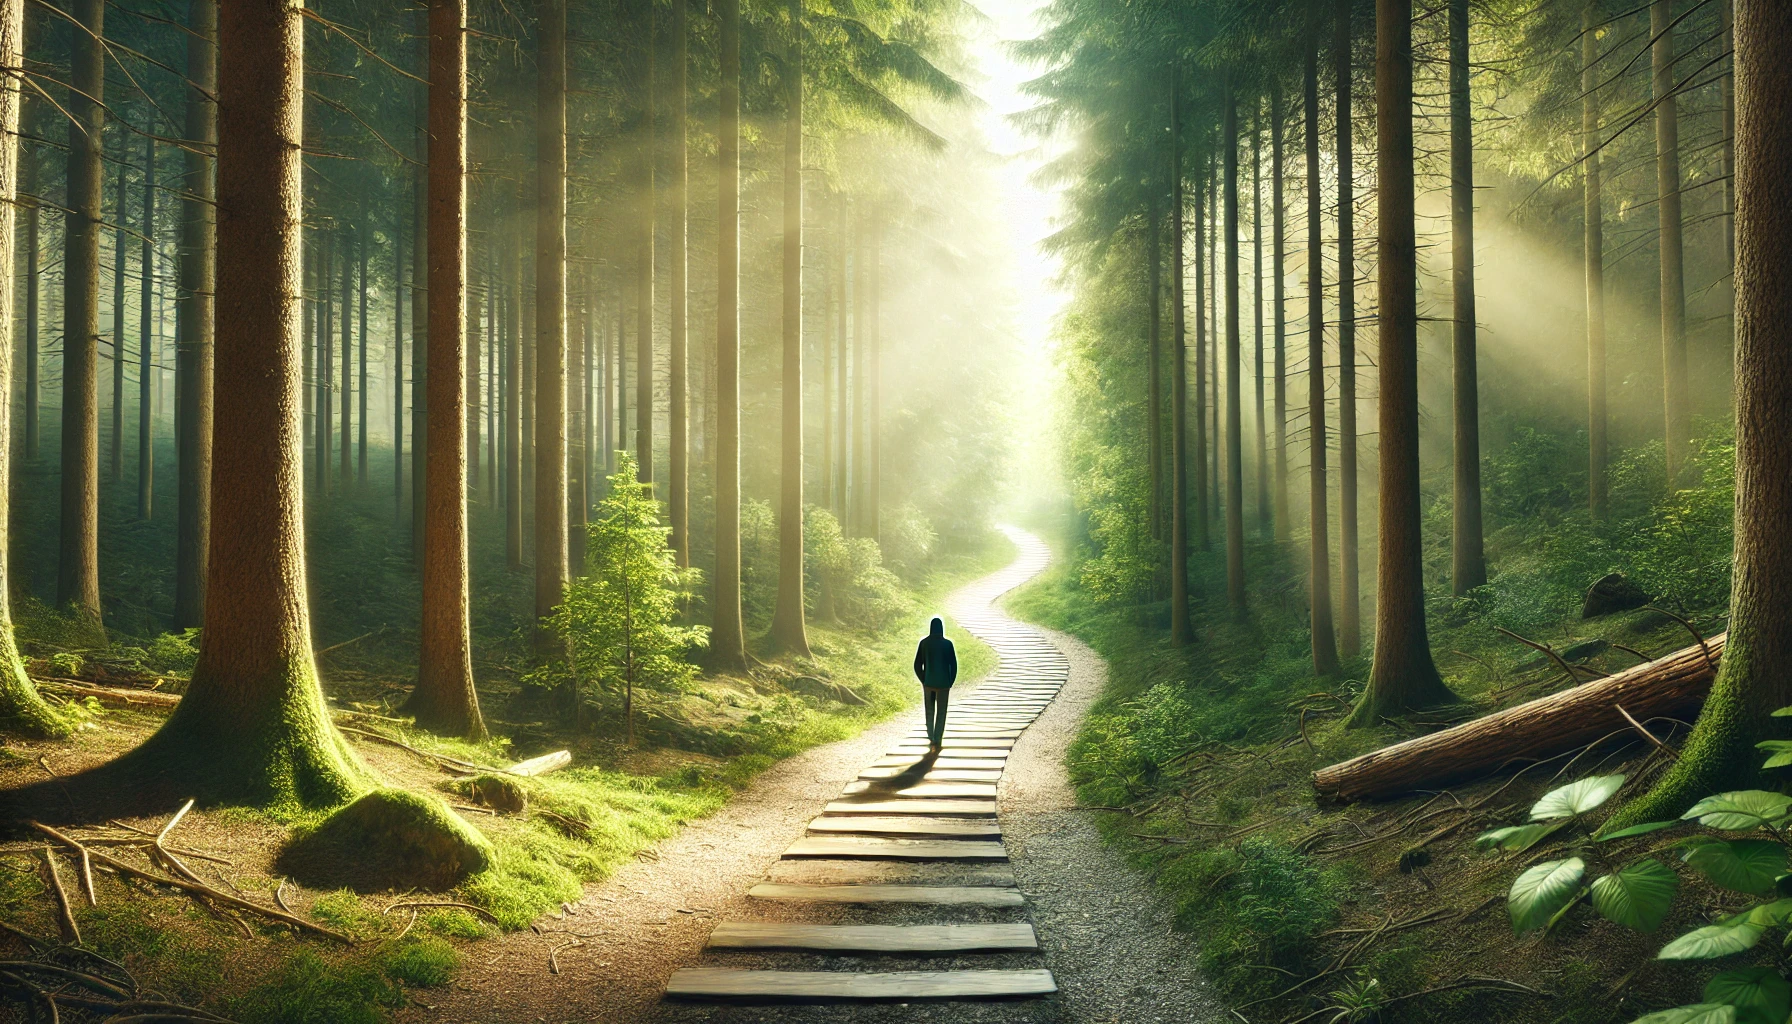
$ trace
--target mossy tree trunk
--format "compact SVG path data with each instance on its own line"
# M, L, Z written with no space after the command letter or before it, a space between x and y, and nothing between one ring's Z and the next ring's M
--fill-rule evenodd
M235 98L219 108L217 206L218 244L213 534L202 650L187 692L163 728L133 754L134 778L218 800L329 806L344 802L368 785L366 775L331 722L314 664L306 599L300 421L300 266L303 22L300 0L236 0L219 6L219 95Z
M785 135L783 177L782 344L779 534L779 561L776 605L771 630L773 642L786 653L801 657L811 656L805 630L803 374L802 370L803 264L803 116L803 0L789 0L790 37L783 72L785 92Z
M105 0L76 0L73 11L78 25L72 33L72 89L67 100L69 114L64 257L64 323L61 427L59 549L57 604L85 622L94 634L100 634L102 618L98 572L99 442L97 369L99 322L98 310L104 125L104 59L99 40L103 37Z
M178 504L174 628L198 627L203 621L209 548L213 419L213 344L215 324L215 185L212 153L217 141L217 106L216 101L218 4L213 0L195 0L190 4L187 47L186 137L193 145L186 148L178 306Z
M469 434L467 400L468 379L463 372L468 333L466 329L466 8L464 0L433 0L430 9L429 67L430 79L427 175L429 268L428 425L431 440L426 462L425 517L419 669L417 683L405 707L421 727L442 734L482 740L486 734L471 666L467 506Z
M715 572L712 605L711 648L716 669L744 671L746 660L741 604L740 522L739 251L740 160L740 0L716 0L719 52L718 299L715 384L717 411L715 462Z
M1672 817L1703 796L1729 789L1780 784L1762 776L1756 741L1785 735L1770 713L1792 703L1792 495L1792 452L1784 441L1792 432L1792 242L1792 180L1784 172L1792 153L1792 124L1784 115L1792 103L1792 67L1784 59L1792 44L1792 9L1777 0L1738 0L1735 6L1736 114L1735 424L1736 434L1736 516L1730 628L1719 671L1693 732L1670 771L1649 794L1621 810L1607 827Z
M1380 530L1374 659L1369 681L1348 723L1353 727L1374 725L1385 717L1456 700L1440 678L1429 649L1422 582L1421 505L1420 501L1413 110L1411 0L1377 0L1376 104L1378 203L1379 478Z
M8 554L9 490L0 486L0 728L42 737L59 737L69 733L69 724L45 701L28 678L13 635L9 604ZM22 93L19 78L13 75L0 82L0 146L0 266L12 267L19 163L19 134ZM0 424L11 423L14 280L11 274L0 275ZM0 65L17 68L22 65L25 0L0 0ZM11 432L0 428L0 468L10 465Z

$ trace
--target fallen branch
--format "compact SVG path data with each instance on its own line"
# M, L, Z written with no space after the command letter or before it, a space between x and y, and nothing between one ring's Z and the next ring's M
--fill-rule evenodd
M58 923L62 940L66 945L77 946L81 945L81 937L67 892L62 881L59 869L52 849L46 845L41 852L48 871L50 886L56 901L58 914Z
M1666 752L1671 757L1677 757L1677 750L1657 737L1620 705L1613 705L1619 714L1644 738L1658 749Z
M1399 743L1314 772L1313 785L1321 795L1342 800L1378 799L1473 778L1510 766L1535 763L1633 729L1631 723L1615 707L1621 703L1639 721L1681 715L1700 707L1712 683L1726 636L1720 635L1708 641L1618 673L1446 729Z
M393 904L382 910L382 916L396 909L462 909L483 917L499 928L503 927L497 918L488 911L475 905L463 902L443 901L406 901Z
M95 861L120 873L155 884L171 887L191 894L195 893L229 906L254 913L294 927L352 945L354 941L348 936L285 912L261 906L221 891L205 883L161 876L93 849L88 855ZM57 830L30 819L26 824L77 852L88 849L83 844Z
M572 763L572 755L565 749L515 763L507 769L509 774L526 777L534 777L564 768Z
M39 688L84 697L92 697L104 704L119 706L146 706L160 708L171 708L179 704L180 696L144 689L132 689L100 686L77 680L54 677L33 677Z

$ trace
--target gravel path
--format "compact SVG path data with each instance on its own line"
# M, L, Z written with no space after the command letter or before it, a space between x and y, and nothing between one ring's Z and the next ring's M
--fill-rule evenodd
M822 806L913 727L906 714L849 740L820 747L781 762L717 813L653 848L658 859L637 861L588 891L569 914L537 922L540 933L522 932L473 947L473 956L449 991L425 995L399 1019L486 1024L521 1022L885 1022L1198 1022L1225 1020L1197 971L1195 943L1169 930L1170 911L1148 881L1100 843L1090 812L1077 811L1061 755L1103 684L1105 668L1098 656L1072 637L1040 630L1070 660L1070 678L1053 703L1017 742L1002 781L1000 819L1015 875L1030 904L1026 909L825 907L818 912L842 923L865 921L991 922L1032 920L1040 936L1043 955L929 957L924 969L1046 966L1054 972L1061 993L1049 999L980 1003L748 1006L684 1004L661 1001L665 981L677 968L696 965L813 969L812 957L787 953L704 953L703 946L716 919L795 917L798 910L749 904L745 891L760 880L795 880L826 869L826 862L798 865L778 860ZM969 628L975 619L1008 622L990 602L1025 578L1006 570L954 594L948 610ZM846 970L921 969L912 958L836 957L833 965ZM558 974L549 973L550 952L576 937L582 944L561 949ZM1038 547L1038 540L1016 531L1017 544ZM817 920L818 908L804 904L803 919Z

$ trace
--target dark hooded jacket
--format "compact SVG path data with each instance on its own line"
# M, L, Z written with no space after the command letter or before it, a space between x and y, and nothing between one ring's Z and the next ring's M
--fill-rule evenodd
M957 665L954 644L943 636L943 621L936 617L931 620L930 634L921 640L917 649L913 671L925 687L950 688L956 679Z

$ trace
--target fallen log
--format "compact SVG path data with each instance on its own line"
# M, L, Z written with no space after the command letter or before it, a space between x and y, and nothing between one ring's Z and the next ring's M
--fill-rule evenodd
M50 677L34 677L34 681L40 688L81 697L90 696L107 705L126 707L171 708L179 703L180 695L145 689L121 688L101 686L78 680Z
M1313 785L1321 796L1347 801L1388 798L1423 788L1433 788L1542 760L1632 729L1628 716L1643 724L1654 718L1690 718L1699 709L1713 682L1726 635L1722 635L1632 668L1440 731L1377 750L1314 772Z

